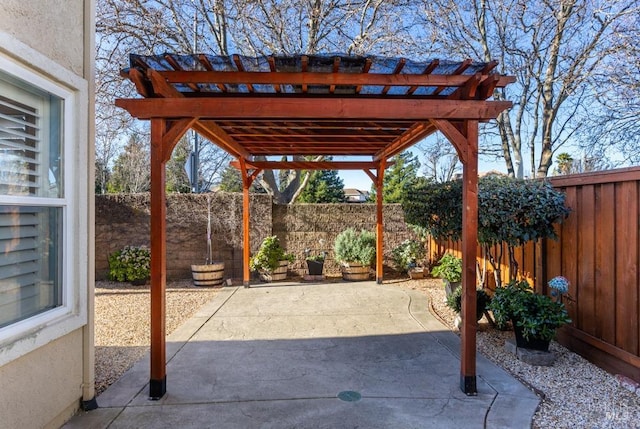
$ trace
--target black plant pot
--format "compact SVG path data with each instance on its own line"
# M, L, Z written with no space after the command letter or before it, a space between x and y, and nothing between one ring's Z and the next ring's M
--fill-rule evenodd
M518 326L516 321L512 321L513 328L515 336L516 342L517 347L533 350L548 352L549 348L550 340L546 340L537 338L529 338L528 340L523 337L522 331L522 327Z
M321 261L307 260L308 271L309 275L315 276L319 276L323 274L323 269L324 261Z

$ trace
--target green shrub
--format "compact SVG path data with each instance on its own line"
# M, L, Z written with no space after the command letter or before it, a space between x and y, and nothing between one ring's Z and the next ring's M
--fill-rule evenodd
M371 265L375 259L376 253L376 237L374 233L366 230L356 232L352 227L341 232L336 238L334 246L335 257L337 261L345 263L348 262L353 262L365 265Z
M108 259L109 263L109 279L114 281L123 282L129 282L144 281L150 278L150 251L148 247L144 246L125 246L124 248L110 255Z
M252 270L261 271L269 273L273 272L278 267L281 260L287 260L292 263L294 259L294 254L287 253L281 245L277 236L268 236L263 241L258 251L250 260L250 267Z
M423 243L415 240L411 240L407 239L398 246L392 250L392 258L399 271L406 272L410 269L415 267L425 258L425 251Z
M562 222L571 211L565 207L565 193L553 188L548 182L539 180L525 180L502 177L486 177L479 180L478 199L478 241L482 247L484 256L492 267L497 285L502 286L501 274L502 266L508 264L511 280L518 278L519 268L514 249L530 241L542 238L556 238L554 224ZM417 186L406 200L402 202L406 222L422 226L437 240L459 240L462 232L462 182L458 180L444 183L429 182ZM508 252L501 252L501 244L507 244Z
M446 280L452 283L460 282L462 277L462 260L452 254L446 253L439 261L437 265L432 269L432 275Z
M476 308L476 320L480 320L491 301L491 297L482 289L477 289L476 292L477 307ZM462 286L456 288L453 292L447 299L447 305L453 310L458 313L460 313L462 308Z
M493 313L496 324L500 327L506 326L507 322L511 321L521 327L523 337L528 340L533 339L550 340L554 338L556 329L567 323L571 322L563 302L557 302L548 296L535 293L526 281L512 281L504 287L497 288L489 307Z

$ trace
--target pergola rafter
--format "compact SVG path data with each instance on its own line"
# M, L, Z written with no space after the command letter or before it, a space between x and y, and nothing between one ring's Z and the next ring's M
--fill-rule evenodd
M467 394L476 394L475 339L475 249L477 238L477 184L478 124L492 119L511 106L511 102L487 100L495 90L515 81L513 77L495 74L497 62L477 63L470 60L455 62L436 59L424 62L395 58L309 55L258 57L165 54L157 56L130 55L130 68L121 71L122 76L131 81L142 98L116 100L116 104L137 118L151 121L151 302L152 333L150 397L161 398L166 390L164 327L166 245L165 166L177 141L190 128L237 158L231 164L240 170L243 184L243 284L249 287L249 187L264 169L341 170L362 170L373 182L377 191L376 217L377 250L376 279L381 284L383 273L383 242L382 195L385 169L394 162L390 159L436 131L442 132L455 147L463 164L463 316L460 388ZM356 156L357 160L324 160L323 156L332 157ZM288 155L296 157L290 161L272 160Z

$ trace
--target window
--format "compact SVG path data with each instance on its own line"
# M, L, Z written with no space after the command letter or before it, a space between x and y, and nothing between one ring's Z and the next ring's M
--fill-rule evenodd
M69 203L65 197L64 176L64 133L65 99L22 80L0 69L0 331L17 323L66 306L68 302L63 284L66 258L64 251L65 235L68 223L66 217Z

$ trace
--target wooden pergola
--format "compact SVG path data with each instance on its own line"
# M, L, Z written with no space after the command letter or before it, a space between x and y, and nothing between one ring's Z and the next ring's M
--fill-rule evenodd
M478 156L478 124L496 117L512 104L507 101L487 101L496 90L516 80L495 72L496 62L480 63L469 60L457 62L435 60L420 62L400 58L360 57L332 55L272 56L253 58L239 56L187 55L166 54L154 56L130 55L130 68L122 70L122 76L132 81L142 98L116 100L116 104L138 119L151 120L151 353L150 398L159 399L166 393L165 298L166 276L166 223L165 166L177 142L190 128L237 158L232 164L240 170L243 182L243 284L249 287L249 186L264 169L345 170L363 170L375 183L377 196L377 241L376 280L381 284L383 275L383 248L382 189L384 174L390 158L438 130L455 146L463 167L463 314L460 388L468 395L476 394L476 330L475 326ZM353 157L354 161L306 161L312 156ZM293 156L293 161L273 161L277 157Z

